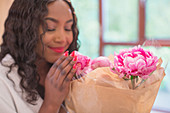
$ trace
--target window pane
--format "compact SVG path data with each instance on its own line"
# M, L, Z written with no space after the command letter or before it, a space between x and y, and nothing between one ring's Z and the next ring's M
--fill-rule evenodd
M160 40L160 38L165 39L170 39L170 0L147 0L146 5L146 37L149 39L155 39L159 38Z
M78 18L78 22L79 32L80 30L79 38L81 42L81 46L79 51L85 55L87 55L93 58L97 57L97 56L99 53L99 30L98 11L99 6L98 1L99 0L72 0L72 3L75 9L76 14Z
M148 46L143 48L151 51L152 51L152 53L160 58L160 56L163 60L162 68L163 66L165 69L166 76L164 78L161 84L161 87L160 88L154 104L153 107L153 108L165 110L169 110L170 112L170 107L169 109L170 103L170 75L169 77L170 73L170 47L159 47L155 48L155 47ZM104 50L104 54L105 56L109 56L110 54L114 54L114 52L119 53L120 48L121 49L133 47L134 46L112 46L108 45L106 46L105 46Z
M132 46L118 46L106 45L104 48L104 56L109 56L110 54L114 55L114 52L119 53L119 50L127 48L125 49L127 49L131 47L134 47Z
M104 40L107 42L125 42L130 41L128 42L137 41L138 35L138 0L103 0L103 14L104 26L103 24L104 30Z

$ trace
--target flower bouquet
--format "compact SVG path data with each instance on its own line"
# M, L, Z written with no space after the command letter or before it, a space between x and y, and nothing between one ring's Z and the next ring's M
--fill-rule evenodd
M161 67L162 60L153 55L150 51L145 50L139 46L129 49L121 50L119 54L115 54L108 57L101 56L97 58L92 60L92 59L77 52L76 53L78 58L77 63L77 70L76 75L72 82L71 81L70 89L69 93L65 101L66 107L69 113L150 113L159 89L162 80L165 75L163 66Z

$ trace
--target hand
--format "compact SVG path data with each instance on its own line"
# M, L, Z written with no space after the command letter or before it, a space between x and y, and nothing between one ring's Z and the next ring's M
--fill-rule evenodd
M74 65L77 58L73 56L65 56L63 55L56 61L50 69L45 80L45 95L44 102L43 104L50 109L56 113L56 110L60 110L59 109L62 103L68 94L69 90L70 81L72 80L73 75L74 75L76 70Z

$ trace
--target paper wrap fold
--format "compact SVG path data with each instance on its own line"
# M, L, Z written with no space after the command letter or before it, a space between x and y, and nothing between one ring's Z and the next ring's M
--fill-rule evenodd
M69 94L66 100L65 99L66 107L69 113L150 113L156 97L162 80L165 75L164 70L165 69L159 66L158 66L157 70L140 86L136 89L134 90L130 89L130 81L126 81L123 79L118 77L118 75L111 72L109 68L105 67L101 68L98 68L81 78L82 79L72 81L70 88Z

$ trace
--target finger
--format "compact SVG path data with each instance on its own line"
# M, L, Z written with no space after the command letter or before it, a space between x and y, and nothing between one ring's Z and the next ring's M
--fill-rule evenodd
M66 86L68 85L69 87L69 84L76 72L76 68L72 68L68 75L69 76L66 76L63 82L63 85Z
M65 89L65 90L69 91L69 89L70 83L72 79L76 72L76 70L77 69L73 68L72 69L69 73L67 77L66 75L66 77L61 85L60 84L59 90L61 91Z
M65 68L65 69L62 70L58 77L57 81L55 81L59 84L57 85L62 85L63 82L66 77L67 79L67 77L69 73L73 68L73 66L76 62L75 61L71 61Z
M47 75L47 77L49 77L50 79L51 75L52 77L58 67L67 57L67 56L62 55L52 66L49 71Z
M53 79L56 81L58 77L59 75L60 77L61 72L63 76L68 73L67 72L66 70L65 72L65 67L66 69L67 65L69 65L69 64L73 59L73 57L69 56L57 67L57 70L56 68L55 72L53 76Z

